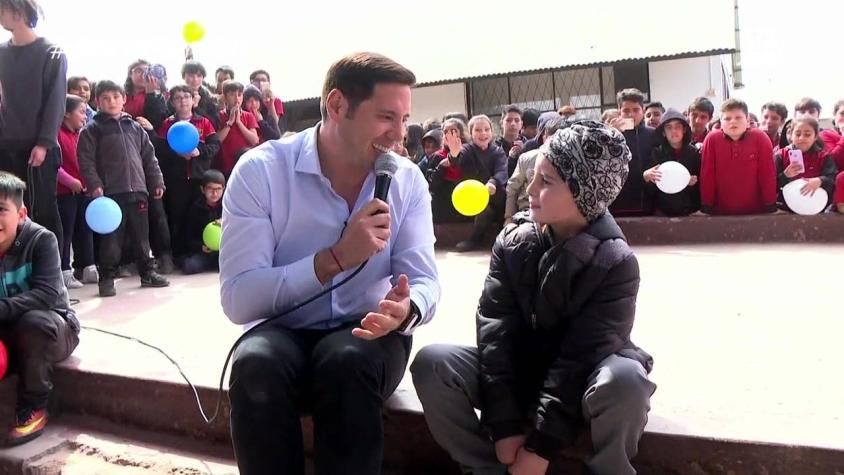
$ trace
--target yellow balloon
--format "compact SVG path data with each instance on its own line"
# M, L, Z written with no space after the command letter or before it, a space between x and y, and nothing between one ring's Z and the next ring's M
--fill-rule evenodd
M205 30L203 26L199 23L195 21L190 21L185 24L183 28L183 36L185 40L188 44L194 43L199 41L203 38L205 34Z
M482 212L487 207L490 197L488 188L483 184L477 180L464 180L455 187L452 194L452 202L456 210L461 214L465 216L475 216Z

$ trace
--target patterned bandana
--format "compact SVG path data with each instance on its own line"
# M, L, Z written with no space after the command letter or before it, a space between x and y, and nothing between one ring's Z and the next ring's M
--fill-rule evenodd
M554 134L541 149L543 153L567 184L579 210L590 223L603 215L620 192L628 176L628 162L633 158L623 135L616 129L596 121L585 119L572 122Z

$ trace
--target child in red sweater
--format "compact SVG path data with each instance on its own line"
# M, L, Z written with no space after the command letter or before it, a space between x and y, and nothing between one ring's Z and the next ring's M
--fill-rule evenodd
M794 180L805 179L806 183L801 189L801 193L805 195L813 194L819 188L823 187L831 197L837 170L832 158L825 152L823 140L819 136L819 125L817 120L807 114L800 118L793 121L790 135L792 144L776 153L775 160L778 176L779 200L783 207L784 203L782 196L782 187ZM800 150L803 164L791 161L790 150Z
M776 211L776 171L773 158L773 148L769 138L762 130L749 128L747 104L737 99L729 99L722 104L721 111L722 129L709 132L702 146L701 193L702 212L709 214L742 215Z

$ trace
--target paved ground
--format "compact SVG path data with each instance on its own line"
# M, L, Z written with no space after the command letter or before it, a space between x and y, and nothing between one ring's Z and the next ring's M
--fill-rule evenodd
M772 245L637 247L642 279L634 341L654 355L656 363L652 378L660 386L652 401L649 431L844 449L844 382L841 378L840 336L844 331L839 270L844 268L844 245ZM241 330L227 321L220 308L217 275L174 276L168 289L140 289L137 277L119 281L117 298L97 299L95 285L72 291L83 324L133 335L161 347L179 361L194 383L215 387L226 352ZM474 311L488 264L488 256L482 253L462 255L441 251L438 261L444 292L436 321L416 332L414 350L433 342L474 343ZM86 331L74 360L81 368L147 378L180 381L179 373L160 355L134 343ZM411 385L406 377L403 390Z

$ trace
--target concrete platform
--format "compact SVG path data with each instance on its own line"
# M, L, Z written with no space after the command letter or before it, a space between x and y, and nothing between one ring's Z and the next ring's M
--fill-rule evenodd
M844 266L844 245L794 244L790 245L685 245L669 247L636 246L642 277L634 340L654 355L657 364L651 378L660 386L652 401L651 416L637 462L643 473L844 473L844 381L840 376L839 336L844 332L838 274ZM209 427L201 420L191 394L169 362L154 351L122 339L85 330L77 353L57 369L56 382L66 414L93 414L121 425L186 436L211 444L227 443L228 425L225 419ZM98 299L95 285L72 291L83 324L132 335L162 348L180 363L192 381L202 387L200 394L207 411L211 410L223 360L240 330L225 319L220 308L217 275L208 274L197 276L174 276L168 289L140 289L137 277L119 281L117 298ZM457 254L439 250L438 261L444 294L436 320L415 333L414 351L432 342L475 343L474 311L488 265L486 253ZM386 462L399 473L453 473L454 467L429 437L408 376L388 405L385 415L387 435ZM582 457L589 442L585 440L569 456Z

